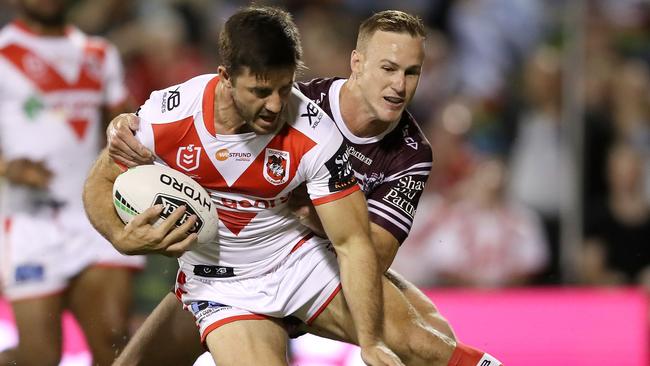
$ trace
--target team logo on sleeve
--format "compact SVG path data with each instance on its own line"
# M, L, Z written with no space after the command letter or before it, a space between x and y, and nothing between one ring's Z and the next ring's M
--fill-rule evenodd
M265 161L263 173L264 176L267 181L274 185L280 185L285 183L288 179L288 172L290 165L290 157L288 152L269 148L265 148Z
M343 190L357 184L350 162L350 158L349 151L343 143L336 153L325 164L331 176L328 183L329 192L335 192Z
M192 171L198 169L200 163L200 159L199 159L202 148L201 147L197 147L192 144L179 148L177 153L176 162L178 166L186 171Z

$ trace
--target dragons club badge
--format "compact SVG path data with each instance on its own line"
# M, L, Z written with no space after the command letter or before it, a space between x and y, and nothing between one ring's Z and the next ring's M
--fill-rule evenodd
M265 150L265 162L263 172L265 179L270 183L274 185L279 185L283 184L288 180L290 164L290 159L289 152L267 148Z

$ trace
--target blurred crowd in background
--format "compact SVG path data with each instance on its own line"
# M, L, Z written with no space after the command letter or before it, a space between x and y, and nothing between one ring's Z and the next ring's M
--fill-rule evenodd
M434 154L433 170L410 236L399 252L394 268L421 286L503 287L521 285L585 284L590 285L644 285L650 292L650 2L638 0L563 1L559 0L289 0L256 2L284 7L293 14L301 32L307 68L300 77L349 76L349 59L359 22L377 10L398 9L419 15L430 28L426 46L427 56L415 99L409 108L431 143ZM223 22L239 7L248 5L249 1L185 0L76 0L70 21L86 32L105 36L119 47L126 69L126 80L136 106L144 102L151 91L172 85L198 74L214 72L219 62L216 41ZM152 309L172 283L176 266L174 259L152 256L139 284L140 310ZM0 4L0 25L12 20L13 9L6 1Z

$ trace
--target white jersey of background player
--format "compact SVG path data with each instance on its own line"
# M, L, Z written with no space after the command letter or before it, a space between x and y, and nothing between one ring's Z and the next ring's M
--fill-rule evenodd
M213 111L215 86L220 81L216 75L203 75L176 86L154 93L138 112L141 123L137 136L144 145L154 151L159 161L191 176L208 190L217 209L220 221L218 243L202 243L181 257L180 262L183 275L203 277L203 283L236 277L238 281L270 273L285 262L302 245L326 249L323 239L314 236L291 212L287 204L291 191L306 180L311 199L316 205L332 201L358 190L341 135L332 121L321 110L319 119L307 118L308 110L318 107L297 89L293 90L281 117L288 122L280 125L275 133L260 135L253 132L230 135L215 134ZM237 306L268 315L283 316L294 313L302 304L271 304L259 302L247 292L243 298L224 297L213 300L232 306ZM322 292L323 298L304 316L311 317L331 294L338 289L337 269L335 265L321 278L326 283L331 282L326 291L318 283L304 295L293 287L284 285L269 291L297 297L302 301ZM186 306L193 300L206 300L204 291L194 292L181 296Z
M8 182L2 185L0 213L3 219L1 268L5 296L12 298L31 297L59 291L64 287L67 279L92 263L116 265L141 266L144 259L121 256L92 229L84 214L81 195L85 177L99 151L102 141L102 107L116 107L125 102L127 95L122 79L122 70L117 50L102 39L87 36L75 27L68 26L63 37L46 37L35 34L21 21L15 21L0 30L0 146L2 159L7 162L20 158L42 163L53 174L47 189L37 189Z

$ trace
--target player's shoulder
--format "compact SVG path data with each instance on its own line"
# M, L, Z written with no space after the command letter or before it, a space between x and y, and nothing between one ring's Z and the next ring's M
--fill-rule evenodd
M288 106L288 110L289 114L288 119L290 126L298 130L310 138L315 141L328 141L334 136L338 137L340 134L334 122L315 101L306 96L298 87L293 87Z
M0 49L10 44L15 43L19 36L19 32L16 25L12 22L6 24L0 28Z
M205 74L197 76L186 81L151 93L149 98L145 103L138 111L139 116L157 124L173 122L195 115L201 111L204 92L210 82L216 78L217 74Z
M316 101L320 105L322 101L329 93L330 88L333 82L340 78L332 77L334 78L316 78L309 81L296 83L297 86L303 94L313 101Z
M396 144L393 146L399 146L399 150L402 155L409 158L412 163L431 163L433 159L431 146L421 128L415 119L408 111L404 111L400 120L397 126L390 134L389 140L391 144Z

